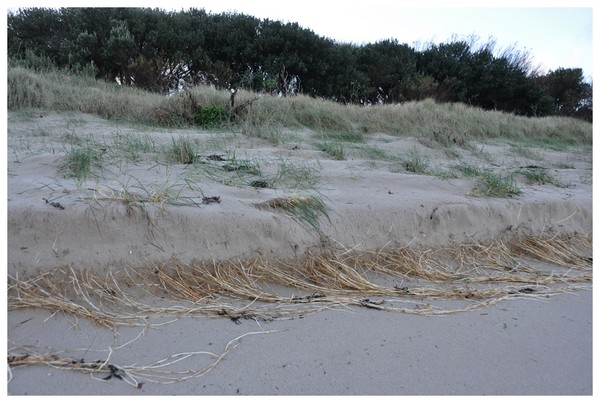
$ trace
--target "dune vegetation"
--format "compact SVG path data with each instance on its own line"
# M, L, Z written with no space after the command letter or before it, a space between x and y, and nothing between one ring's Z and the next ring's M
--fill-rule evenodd
M530 118L497 111L489 111L457 103L438 103L430 99L394 105L378 105L372 106L346 105L306 96L279 97L240 90L233 97L230 92L201 85L169 97L92 78L88 76L59 70L39 72L20 67L8 69L8 109L15 110L29 108L90 113L106 118L144 125L172 127L188 127L200 124L211 129L241 129L244 134L266 133L275 142L283 128L308 128L319 133L335 137L383 132L395 135L425 136L443 142L461 143L470 140L501 138L541 144L545 142L587 146L592 145L592 124L578 119L559 117ZM219 120L203 123L198 119L207 108L226 110L226 114L212 114Z

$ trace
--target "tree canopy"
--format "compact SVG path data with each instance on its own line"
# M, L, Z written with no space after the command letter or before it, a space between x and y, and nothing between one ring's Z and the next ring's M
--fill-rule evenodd
M430 44L419 50L390 38L361 46L342 43L320 36L296 23L286 23L234 13L209 14L200 8L175 12L146 8L25 8L8 14L8 60L30 63L32 67L47 64L62 68L91 71L96 77L165 94L185 86L203 83L222 88L245 88L253 91L277 93L284 95L302 93L346 103L394 103L433 98L441 102L461 102L487 109L496 109L529 116L565 115L592 121L592 85L584 80L581 69L558 69L542 75L533 68L527 55L513 48L496 53L493 41L478 46L474 39L453 39L446 43Z

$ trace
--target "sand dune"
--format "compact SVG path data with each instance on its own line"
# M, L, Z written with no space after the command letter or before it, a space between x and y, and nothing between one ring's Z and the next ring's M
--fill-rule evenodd
M421 138L367 133L364 142L343 142L322 138L307 130L285 131L277 144L238 133L140 127L82 114L8 112L8 274L9 278L8 355L31 365L11 367L8 394L577 394L592 394L591 267L592 199L592 151L534 149L499 140L450 146ZM514 247L526 237L567 243L581 253L581 264L568 259L550 262L526 254L494 255L494 259L519 263L501 270L488 263L469 262L468 253L451 265L464 264L464 278L457 283L367 269L355 278L381 285L382 293L343 289L320 292L314 276L315 289L294 289L293 284L269 283L269 269L304 268L309 257L328 256L350 275L356 270L345 258L405 250L421 257L420 268L430 269L464 245ZM121 286L116 292L147 305L163 308L185 302L189 313L168 310L149 313L129 304L126 311L146 315L148 320L124 320L124 314L114 315L113 329L75 311L53 315L48 306L18 306L17 282L23 291L38 275L58 270L64 275L54 291L79 306L94 307L94 287L112 275ZM137 274L177 265L185 270L201 267L213 273L218 262L232 262L237 272L250 268L235 284L260 290L251 298L231 291L203 289L202 301L178 299L178 294L143 295ZM73 150L84 150L95 159L92 171L84 178L76 178L67 161ZM482 171L499 178L512 178L515 192L487 197ZM192 354L169 368L163 379L154 366L144 373L139 367L185 352L208 352L212 354ZM470 289L499 291L494 296L437 296L432 290ZM175 162L173 151L193 143L194 153L189 161ZM525 268L526 283L498 276ZM341 147L345 159L337 159L329 147ZM557 277L546 283L540 280L545 275ZM56 364L63 369L43 365L54 359ZM479 169L479 175L467 175L468 169ZM116 310L115 299L106 304ZM390 269L387 263L372 266Z

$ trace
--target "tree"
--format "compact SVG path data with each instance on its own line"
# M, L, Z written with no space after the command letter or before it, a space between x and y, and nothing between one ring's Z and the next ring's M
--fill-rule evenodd
M53 57L59 52L61 39L65 37L65 28L62 22L59 10L42 8L30 8L28 9L20 9L15 13L9 11L7 22L9 56L23 56L28 48L30 50L35 49L38 55Z
M559 68L550 72L546 75L538 77L538 81L552 99L555 111L559 115L576 117L577 116L592 120L592 85L584 81L582 68Z
M370 87L368 91L368 96L372 102L397 102L407 100L402 93L402 88L401 83L403 79L416 75L416 58L415 51L405 44L400 44L394 38L377 42L373 44L367 44L360 48L357 62L360 70L368 77Z
M350 44L337 44L329 47L328 54L324 57L328 62L326 70L319 88L320 94L324 97L344 103L361 103L368 99L368 90L370 87L369 79L365 73L359 69L357 60L360 47Z
M391 38L361 46L334 42L294 23L284 23L235 13L207 14L204 10L192 9L175 12L146 8L30 8L8 13L8 58L33 68L66 68L160 93L168 93L182 86L204 83L221 88L240 88L286 94L301 93L348 103L390 103L433 98L441 102L461 102L487 109L496 109L524 115L545 116L553 113L592 120L592 85L583 80L581 69L559 69L542 76L533 68L529 54L512 46L497 53L493 39L480 47L475 36L427 46L416 50Z
M134 80L128 73L128 69L131 62L136 55L134 53L136 49L134 39L129 30L125 21L113 21L111 30L107 41L103 48L103 54L104 58L111 61L111 79L116 78L123 84L131 85Z
M325 87L327 79L326 75L330 64L330 50L333 45L332 41L319 37L310 30L302 28L296 23L288 23L284 24L278 21L272 21L267 19L260 23L256 40L256 54L260 56L260 65L269 78L274 78L278 83L278 90L284 94L289 91L288 84L295 83L295 92L302 88L305 93L315 96L321 95L321 89Z
M466 73L471 60L471 44L463 40L459 40L453 42L436 45L432 45L421 53L417 60L417 67L419 72L423 75L433 77L438 85L438 93L436 97L439 101L460 102L468 102Z

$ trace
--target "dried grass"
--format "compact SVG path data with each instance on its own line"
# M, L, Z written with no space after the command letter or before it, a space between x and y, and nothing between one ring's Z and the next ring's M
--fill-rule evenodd
M513 252L529 256L534 259L562 266L569 266L581 270L592 270L592 238L575 235L560 238L556 236L545 238L530 236L525 236L521 238L514 244Z
M426 315L442 315L479 310L509 299L521 298L546 300L547 296L590 288L592 280L592 236L572 235L561 237L521 237L509 243L466 244L443 248L415 250L406 248L372 251L339 248L326 254L309 254L303 261L273 263L263 260L189 263L170 261L154 267L126 268L101 275L89 269L77 271L70 267L57 269L26 279L9 278L8 309L38 308L64 314L76 321L83 318L116 331L119 326L140 326L144 328L160 326L166 322L153 322L155 316L168 323L186 316L200 315L229 318L237 323L243 319L266 321L302 317L329 309L359 307L399 313ZM11 368L28 365L42 365L85 372L103 381L115 377L140 389L145 382L172 383L202 376L210 371L247 335L272 333L264 331L244 334L230 341L220 354L204 351L179 353L147 365L117 365L110 362L111 348L106 359L88 362L54 352L41 352L21 346L8 350L9 380L12 375ZM176 364L195 359L206 355L213 361L199 369L180 370Z
M122 325L155 326L161 325L149 322L149 314L179 317L186 315L224 316L236 321L240 319L270 320L303 316L335 307L361 306L376 309L430 315L478 309L508 298L524 297L531 298L579 289L592 282L591 264L592 247L591 236L574 235L548 238L527 236L514 240L510 245L500 242L458 245L452 248L414 250L406 248L363 252L345 249L333 250L326 255L309 253L303 261L274 263L264 260L188 263L173 260L154 267L130 268L106 273L103 277L91 270L76 271L72 268L59 268L25 280L9 279L8 309L41 308L70 315L75 318L87 318L99 325L115 329ZM434 300L446 305L452 301L461 301L463 306L449 308L426 305ZM372 298L387 298L375 304ZM551 266L551 270L544 269L540 262Z

